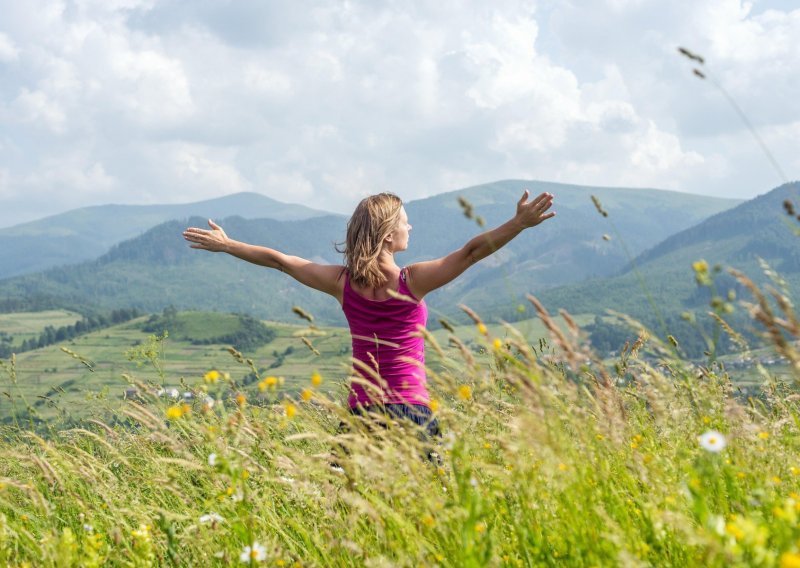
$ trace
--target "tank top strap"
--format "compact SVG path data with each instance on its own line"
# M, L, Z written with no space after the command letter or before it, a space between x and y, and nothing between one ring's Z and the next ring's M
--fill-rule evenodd
M407 281L408 269L407 267L403 267L400 272L398 290L400 293L410 297L418 301L415 295L409 289Z

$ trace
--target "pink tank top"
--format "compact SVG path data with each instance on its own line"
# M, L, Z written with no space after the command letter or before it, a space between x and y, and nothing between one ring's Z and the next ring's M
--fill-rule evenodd
M354 363L354 376L369 383L365 385L352 381L348 400L350 407L397 403L429 405L429 396L426 386L426 380L423 337L414 337L419 327L426 327L428 311L424 301L418 301L409 290L406 283L406 269L402 268L400 276L398 293L410 297L414 301L392 298L381 301L366 299L351 288L349 274L345 273L345 280L342 307L350 328ZM377 373L378 379L363 366Z

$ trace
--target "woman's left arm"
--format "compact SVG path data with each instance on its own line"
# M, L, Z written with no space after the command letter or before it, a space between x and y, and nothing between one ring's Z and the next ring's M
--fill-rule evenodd
M459 249L439 259L417 263L409 266L409 276L408 285L411 292L420 299L430 292L449 283L471 266L500 249L526 229L537 225L555 216L555 212L548 212L553 202L553 194L543 192L532 201L528 202L529 193L527 189L517 204L516 214L510 220L496 228L476 236Z

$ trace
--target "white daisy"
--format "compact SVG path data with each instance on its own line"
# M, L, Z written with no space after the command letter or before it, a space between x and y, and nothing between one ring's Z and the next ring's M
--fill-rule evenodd
M717 453L721 451L726 447L727 443L725 436L718 431L710 430L698 436L698 442L702 448L710 452Z
M245 546L240 556L240 561L244 563L250 563L251 561L260 562L264 561L266 558L266 548L257 542L254 542L252 546Z
M224 522L224 518L220 515L214 512L213 512L203 515L199 519L200 524L207 524L211 523L213 525Z
M211 453L208 457L208 462L209 466L213 467L216 465L217 461L217 454L215 453Z

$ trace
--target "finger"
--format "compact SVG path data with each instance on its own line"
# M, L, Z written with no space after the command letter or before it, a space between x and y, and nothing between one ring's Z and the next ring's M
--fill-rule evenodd
M540 217L540 222L544 221L553 217L556 215L556 212L550 212Z
M553 196L550 193L544 192L540 194L533 200L534 207L535 206L537 206L543 202L548 200L552 201Z
M534 203L534 207L538 212L543 212L550 208L553 204L552 197L547 197Z
M525 204L529 196L529 190L525 189L522 196L518 202L518 206L521 206Z
M216 230L220 230L222 228L219 226L210 219L208 221L209 226L213 228L212 229Z

